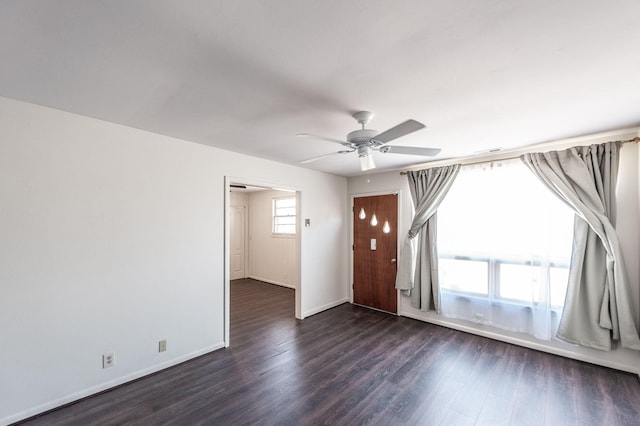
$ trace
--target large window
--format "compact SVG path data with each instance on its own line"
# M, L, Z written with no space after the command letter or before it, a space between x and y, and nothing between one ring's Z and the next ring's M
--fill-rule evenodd
M272 215L273 219L272 224L272 230L273 234L282 234L289 235L296 234L296 198L294 197L276 198L272 200Z
M439 256L439 271L443 314L516 331L529 333L546 340L554 335L565 298L573 234L573 211L557 199L518 159L463 167L437 212L437 240Z

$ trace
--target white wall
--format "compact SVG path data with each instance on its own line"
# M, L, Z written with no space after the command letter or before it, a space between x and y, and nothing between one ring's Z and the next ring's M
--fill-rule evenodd
M297 267L298 263L297 246L297 235L287 236L272 234L272 199L295 196L295 193L275 190L249 192L249 206L248 211L249 221L249 277L259 280L292 288L297 288Z
M405 316L509 342L614 368L640 373L640 351L620 350L606 352L576 346L557 341L548 342L536 340L532 336L509 332L465 321L442 317L432 312L423 312L410 306L408 298L400 297L398 307L399 315ZM640 188L638 173L639 156L637 143L629 143L622 146L621 155L618 195L618 212L617 227L627 266L629 281L632 288L634 309L637 315L640 310L640 273L637 260L640 256L640 251L638 237L640 233L640 212L638 199ZM400 201L399 240L400 246L408 230L412 219L413 209L406 176L402 176L397 172L350 178L348 188L349 195L400 190ZM623 140L633 138L638 132L627 134L621 134L620 137L607 140ZM594 139L591 143L601 143L605 140Z
M0 97L0 343L0 424L14 421L224 346L224 253L225 175L283 184L295 182L302 194L301 216L312 218L313 227L303 229L301 237L301 302L303 316L346 300L348 283L346 204L346 179L278 163L263 160ZM101 369L101 354L115 351L116 367ZM168 352L157 353L159 339L168 339ZM319 260L332 264L332 268L318 267Z

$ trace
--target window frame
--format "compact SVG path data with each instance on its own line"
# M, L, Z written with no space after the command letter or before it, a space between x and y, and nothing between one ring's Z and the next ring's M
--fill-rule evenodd
M495 258L484 256L456 254L444 254L438 253L438 258L445 259L467 261L483 262L487 264L487 294L441 287L440 291L445 292L460 297L465 297L489 301L493 300L501 303L522 306L530 305L519 299L510 298L501 296L500 288L501 280L500 265L520 265L544 268L548 274L551 268L565 269L569 270L570 262L558 260L552 260L548 263L514 260L510 260L506 258ZM563 306L550 304L551 309L556 310L562 310ZM534 306L540 302L532 302Z
M287 237L291 238L297 236L297 200L295 195L291 196L281 197L272 198L272 236L281 237ZM292 224L277 224L277 218L293 218L293 232L283 232L277 230L278 225L283 226L289 226ZM278 209L289 209L293 208L295 212L293 215L288 214L284 215L278 215L277 212ZM293 206L277 207L278 202L286 200L293 200Z

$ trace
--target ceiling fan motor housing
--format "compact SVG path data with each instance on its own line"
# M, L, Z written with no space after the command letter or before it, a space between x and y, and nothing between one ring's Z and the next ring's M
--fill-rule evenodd
M373 137L374 137L379 133L377 130L369 129L362 129L356 130L348 133L347 138L347 142L358 145L363 144L369 143Z

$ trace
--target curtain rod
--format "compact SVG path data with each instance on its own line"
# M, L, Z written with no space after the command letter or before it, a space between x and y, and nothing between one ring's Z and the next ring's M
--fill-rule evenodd
M517 154L519 155L497 158L492 160L486 159L481 159L464 163L463 165L467 165L485 163L493 161L499 161L519 158L523 154ZM635 137L628 140L621 141L622 144L634 142L636 143L640 142L640 137ZM399 175L407 175L408 171L401 171ZM452 157L451 161L455 160Z

